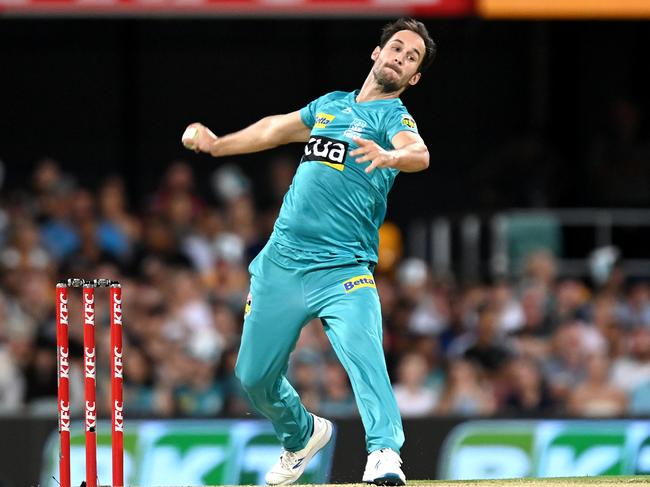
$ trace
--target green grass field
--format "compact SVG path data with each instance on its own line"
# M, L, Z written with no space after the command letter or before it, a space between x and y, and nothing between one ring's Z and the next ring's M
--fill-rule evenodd
M588 486L603 487L610 487L626 485L637 486L650 486L650 476L610 476L606 477L585 477L553 478L535 479L531 478L519 479L497 480L455 481L440 481L422 480L408 481L406 486L429 487L512 487L521 485L527 487L568 487L577 486L584 487ZM367 484L360 484L337 484L314 486L311 487L368 487Z
M599 487L617 487L629 485L633 487L642 486L650 486L650 475L648 476L611 476L589 477L546 478L540 479L530 478L518 479L496 480L450 481L440 480L419 480L407 481L407 486L428 487L511 487L519 486L530 487L586 487L590 486ZM368 484L358 483L352 483L350 484L313 484L301 485L297 487L368 487ZM253 487L267 487L265 486L250 486Z
M508 487L520 486L531 487L560 487L585 486L608 487L625 485L640 486L650 485L650 476L606 476L601 477L580 477L558 478L545 478L541 479L529 478L519 479L497 480L457 481L413 481L407 483L411 485L422 487L495 487L499 486Z

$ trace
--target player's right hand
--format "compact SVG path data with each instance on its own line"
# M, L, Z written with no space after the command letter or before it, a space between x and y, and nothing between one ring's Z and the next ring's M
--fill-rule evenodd
M194 150L196 153L201 152L210 153L211 150L218 138L210 129L200 123L191 123L185 130L182 136L182 142L185 147L190 150Z

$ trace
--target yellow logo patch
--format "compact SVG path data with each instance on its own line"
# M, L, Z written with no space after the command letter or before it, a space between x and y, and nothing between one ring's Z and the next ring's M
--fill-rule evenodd
M376 288L374 279L372 275L363 275L354 277L344 282L343 286L346 292L349 293L365 287Z
M405 126L412 129L417 129L417 126L415 122L412 118L407 116L403 116L401 123Z
M323 112L319 112L318 114L317 112L314 128L324 128L331 122L332 122L335 117L334 115L328 114Z
M247 297L246 303L245 306L244 315L245 317L249 315L251 310L252 300L252 295L250 292Z

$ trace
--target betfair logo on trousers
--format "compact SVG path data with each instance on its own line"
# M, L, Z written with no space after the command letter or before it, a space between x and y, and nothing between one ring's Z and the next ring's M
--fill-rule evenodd
M376 288L374 279L372 275L364 275L360 276L354 277L344 282L343 285L346 293L349 293L365 287Z
M322 163L340 171L344 170L344 162L348 147L348 143L322 136L312 136L305 147L303 156L300 162L314 161Z

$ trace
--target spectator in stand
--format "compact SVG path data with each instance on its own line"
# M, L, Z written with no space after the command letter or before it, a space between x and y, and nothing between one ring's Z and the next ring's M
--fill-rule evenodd
M216 285L217 247L219 237L226 232L225 222L220 211L214 208L207 208L202 213L196 223L191 233L185 237L180 244L184 254L191 260L194 270L200 274L201 278L205 285L210 286Z
M433 283L430 276L430 272L426 263L419 259L411 258L403 261L398 270L397 275L398 282L402 290L402 300L411 307L410 316L408 320L408 328L410 332L417 334L439 334L448 326L449 312L444 287Z
M10 330L8 329L9 313L7 307L7 301L0 290L0 414L13 413L17 413L21 411L23 405L24 399L25 380L18 364L13 345L12 340L9 335Z
M98 199L100 218L97 230L100 239L104 244L106 250L121 261L128 260L131 256L135 243L141 238L141 225L137 218L129 214L125 185L123 179L116 175L107 179L101 186Z
M128 355L128 359L124 363L124 402L126 409L126 413L130 417L146 417L159 414L156 405L156 396L154 376L152 370L152 363L151 359L147 358L139 344L136 346L124 347L124 352Z
M203 210L193 210L191 194L185 193L177 193L170 196L164 209L163 217L169 226L176 240L179 244L188 236L192 233L195 223L200 217Z
M217 332L220 336L223 347L228 349L238 344L241 334L242 327L241 316L243 311L242 302L236 312L224 302L218 301L212 304L212 316L215 328Z
M288 376L291 383L300 395L302 401L309 410L316 411L320 410L322 393L321 392L322 384L323 356L313 349L303 348L294 350Z
M438 401L439 391L437 391L427 383L430 372L426 357L418 353L408 353L402 357L399 364L398 371L398 380L393 387L398 406L403 417L421 417L431 415Z
M587 359L585 380L580 383L569 393L567 403L567 411L571 414L579 416L594 417L620 416L625 413L627 406L627 399L624 391L619 387L609 382L609 357L604 353L595 352L590 354Z
M164 327L167 336L178 342L186 351L198 360L217 362L223 350L223 339L217 330L213 318L212 310L202 294L202 290L196 276L187 270L178 270L171 274L171 278L166 288L166 299L169 309L168 320ZM201 364L195 364L200 373L205 373Z
M24 273L34 270L47 272L48 274L52 272L54 267L54 263L47 252L40 244L40 236L37 227L31 219L27 218L22 218L13 222L9 229L9 233L5 248L0 249L0 264L4 272L14 275L12 277L17 278Z
M451 353L450 347L458 338L471 331L477 328L479 309L487 302L489 294L489 287L478 284L472 284L461 290L450 295L450 325L439 335L441 350L447 355Z
M604 338L607 343L608 349L614 357L622 353L624 330L619 321L617 311L620 307L622 296L620 298L606 292L601 292L596 296L592 302L591 311L591 320L595 328Z
M129 269L129 274L151 282L162 287L166 280L167 274L166 270L172 267L191 268L191 262L187 256L182 253L171 228L161 217L153 216L145 222L143 239L137 247Z
M258 414L250 403L248 397L242 387L240 381L236 379L234 373L239 347L239 342L223 352L218 375L219 379L223 385L225 395L224 414L231 417L241 417L245 415L249 416Z
M533 283L541 286L542 291L545 293L545 301L546 305L555 286L558 271L556 258L549 250L537 250L528 255L525 260L523 282L525 284Z
M33 171L31 180L32 186L31 197L27 203L28 207L26 213L34 216L37 224L42 224L49 216L49 207L52 203L52 198L58 195L66 195L70 193L76 184L69 175L63 173L58 162L50 158L44 158L37 162Z
M551 322L546 313L546 305L547 295L543 286L538 283L532 283L523 290L521 298L521 305L523 321L521 327L512 333L510 342L517 354L533 358L537 360L542 360L548 355L549 349L549 340L552 330Z
M646 282L636 282L630 288L628 292L627 299L620 307L617 311L619 321L627 328L631 329L638 326L642 326L650 329L650 285Z
M496 400L491 386L482 376L479 367L466 359L453 359L449 362L446 381L435 410L437 415L486 416L496 413Z
M30 361L25 370L25 401L31 412L43 414L52 414L56 412L57 408L57 376L51 372L57 368L57 354L56 343L41 334L36 341Z
M630 333L626 342L626 353L614 360L611 369L611 383L630 394L643 385L650 382L650 328L638 327Z
M553 412L555 404L548 387L541 373L539 366L531 358L515 358L508 363L506 371L506 387L503 393L502 406L501 410L507 413L530 416L544 416Z
M71 221L72 195L71 189L66 186L56 186L52 191L43 195L41 203L42 218L40 224L41 239L44 246L56 260L64 259L72 255L79 247L80 243L76 230Z
M222 411L224 404L224 392L222 384L216 380L216 369L213 361L190 355L184 358L184 367L186 371L184 379L175 389L174 393L177 410L182 416L197 417L214 417Z
M504 280L500 280L491 287L489 301L494 311L498 328L501 333L506 334L513 332L521 328L524 323L524 314L521 303L516 298L510 285Z
M337 360L329 360L325 365L325 378L323 382L323 392L318 411L325 417L340 418L344 418L358 416L358 411L347 374L343 368Z
M193 169L186 161L175 161L168 167L161 185L152 198L150 204L150 209L154 214L161 215L168 214L171 205L175 198L184 197L189 198L190 212L193 218L198 216L204 208L205 204L203 200L195 189L195 182Z
M574 320L581 320L586 321L588 318L588 306L591 295L585 284L576 279L563 279L558 282L555 291L555 299L549 316L551 329L555 327L559 323Z
M563 323L556 331L551 340L551 352L548 358L543 364L544 376L549 385L553 399L563 405L577 385L584 381L587 375L586 363L589 356L596 353L605 353L606 345L602 336L593 328L576 321Z
M490 374L496 374L512 354L503 339L504 335L499 329L498 317L496 311L489 304L485 304L478 310L478 322L475 329L467 332L450 344L449 351L450 357L462 357L475 363L482 369Z

